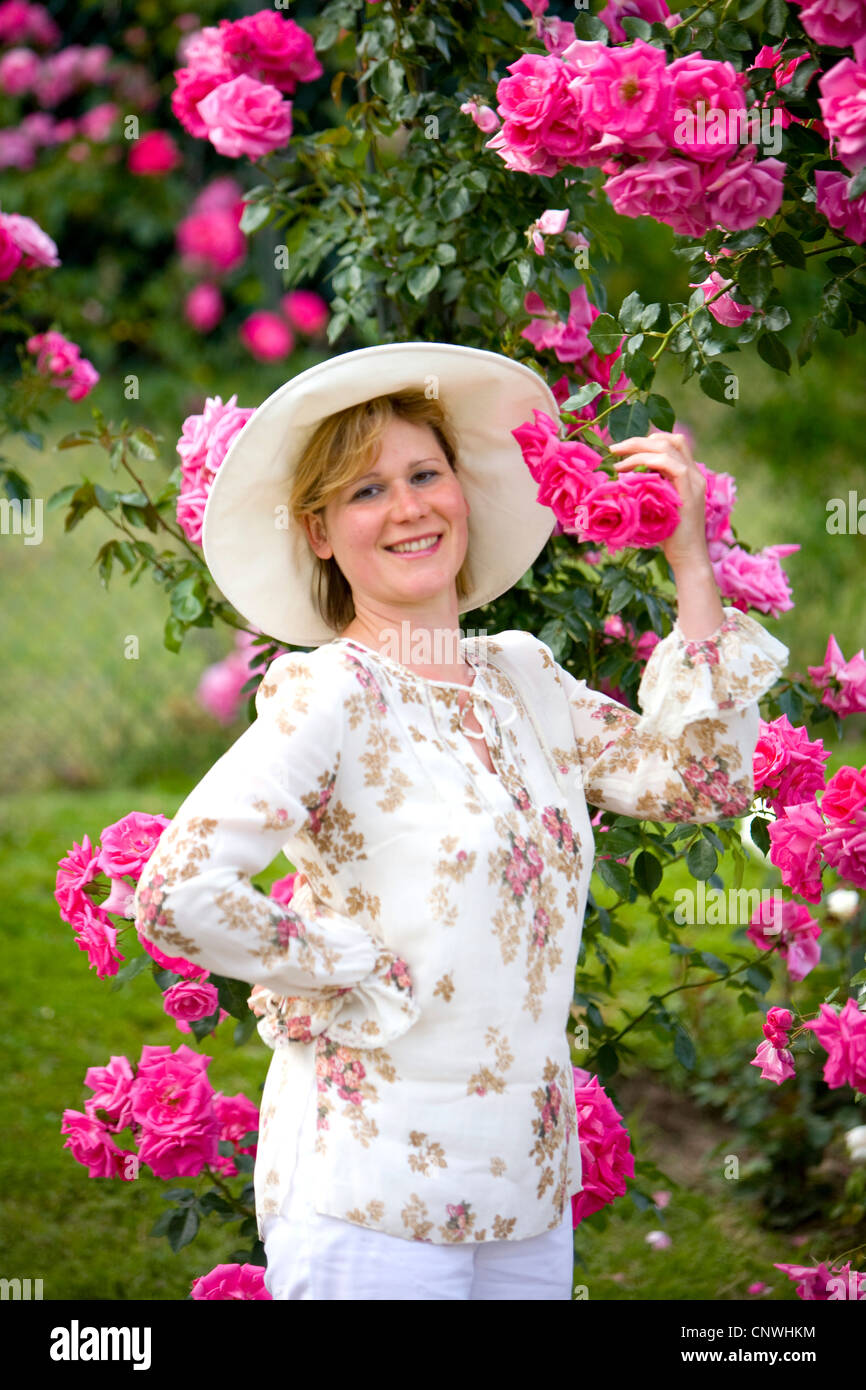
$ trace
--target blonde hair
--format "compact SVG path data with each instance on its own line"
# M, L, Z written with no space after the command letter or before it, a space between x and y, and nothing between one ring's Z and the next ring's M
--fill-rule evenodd
M452 470L458 472L458 460L456 436L440 402L418 390L406 390L364 401L328 416L316 428L297 466L289 497L289 508L296 523L301 524L304 517L321 516L328 502L345 487L372 467L379 453L381 437L389 422L396 418L432 430ZM316 571L313 586L313 601L324 621L336 632L341 632L356 615L350 586L333 556L326 560L314 555ZM470 592L471 580L466 558L456 577L457 596L462 599Z

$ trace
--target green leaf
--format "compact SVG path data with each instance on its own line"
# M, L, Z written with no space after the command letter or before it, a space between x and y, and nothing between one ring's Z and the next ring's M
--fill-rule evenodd
M605 45L609 42L610 35L607 26L596 16L581 10L574 19L574 27L577 38L582 40L597 41Z
M664 431L672 431L675 421L675 412L669 401L663 396L656 394L650 394L647 398L645 404L651 421Z
M628 333L635 333L643 327L641 320L644 310L643 304L638 291L633 291L622 302L619 313L619 320Z
M464 186L446 188L439 197L438 204L443 219L446 223L454 221L464 215L470 208L472 201L470 190Z
M749 830L749 835L754 844L766 856L769 852L771 843L768 831L769 821L765 818L756 816L751 819Z
M678 1021L674 1029L674 1053L677 1059L686 1070L693 1070L695 1062L695 1050L694 1045L688 1033Z
M375 93L388 103L395 102L405 89L405 73L402 65L395 59L390 59L385 63L379 65L373 74L370 85Z
M429 263L418 267L409 273L407 281L407 288L415 300L419 301L426 298L433 291L441 276L441 270L439 264Z
M718 402L733 405L734 399L730 392L730 380L732 374L725 364L714 359L702 369L699 375L699 384L704 393Z
M605 389L599 382L588 382L581 387L563 403L561 410L570 412L578 410L593 401Z
M623 30L630 39L639 38L645 41L649 41L652 35L652 28L650 23L638 16L624 16L621 21Z
M748 967L745 973L747 980L758 993L763 994L766 992L772 982L772 973L762 965L755 964Z
M760 357L776 370L788 374L791 366L791 356L781 339L773 333L763 332L757 340L757 349Z
M194 1239L198 1231L199 1223L199 1216L196 1207L188 1207L174 1213L166 1231L167 1237L173 1253L177 1253Z
M609 314L600 314L596 319L588 331L588 336L595 350L602 356L613 353L619 348L623 335L623 331L617 320Z
M252 203L244 203L239 225L240 230L247 235L251 234L266 224L271 219L274 209L265 202L254 202Z
M776 38L784 33L790 8L786 0L768 0L763 18L764 25L768 32Z
M596 870L603 881L621 897L628 898L631 878L627 867L613 860L599 859L596 864Z
M616 443L633 436L642 437L648 433L650 421L649 413L645 404L637 399L617 406L607 418L608 430Z
M791 234L784 232L780 232L771 237L771 245L774 252L783 263L788 264L800 269L806 269L806 259L799 240Z
M725 962L715 955L709 952L700 951L700 958L707 967L722 976L726 976L730 973L729 968Z
M174 615L169 614L166 620L164 628L164 644L168 650L176 653L180 651L186 631L186 625L181 622Z
M752 251L747 254L739 268L737 275L737 281L746 298L757 307L762 307L772 288L773 278L768 255L762 251Z
M657 858L652 854L643 850L635 859L633 867L633 876L639 887L647 896L651 896L662 881L663 875L663 869Z
M60 489L47 499L46 504L46 510L50 511L58 508L66 504L76 492L77 488L77 484L71 484Z
M707 880L716 869L718 857L712 846L705 839L700 839L691 846L686 855L686 865L694 878L700 880Z

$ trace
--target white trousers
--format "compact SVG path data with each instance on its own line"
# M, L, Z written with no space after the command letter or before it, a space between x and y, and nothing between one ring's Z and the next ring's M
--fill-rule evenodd
M281 1215L266 1217L263 1230L267 1266L264 1283L274 1300L513 1300L571 1300L573 1272L573 1233L570 1201L563 1222L557 1228L527 1239L454 1244L433 1244L397 1237L313 1211L292 1219Z

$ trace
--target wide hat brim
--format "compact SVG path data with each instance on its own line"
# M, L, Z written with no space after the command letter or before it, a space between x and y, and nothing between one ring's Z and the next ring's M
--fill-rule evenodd
M411 342L366 347L326 360L292 378L265 399L235 437L213 479L203 517L201 545L214 582L239 613L262 632L291 646L316 647L339 635L323 620L312 599L316 560L303 529L288 515L287 504L294 470L319 423L329 415L374 397L414 388L437 394L458 439L457 475L470 506L467 555L474 588L461 601L461 614L499 597L521 578L546 544L556 523L552 510L536 502L537 488L511 430L533 419L533 408L558 419L558 405L550 389L534 370L500 354L455 344Z

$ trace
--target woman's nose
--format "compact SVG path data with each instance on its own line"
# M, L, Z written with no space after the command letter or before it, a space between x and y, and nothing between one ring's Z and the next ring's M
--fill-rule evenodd
M393 485L391 499L391 511L398 516L416 516L423 515L427 509L427 504L417 491L408 483L397 480Z

